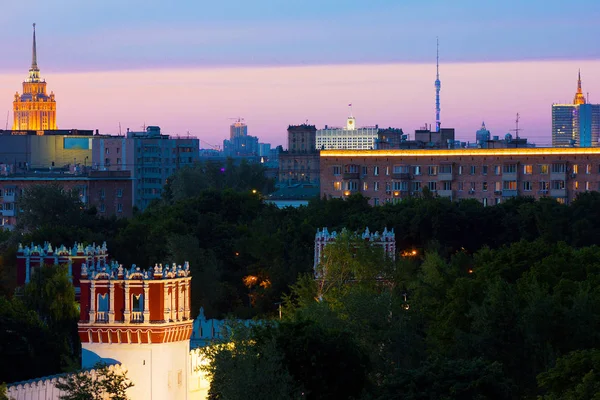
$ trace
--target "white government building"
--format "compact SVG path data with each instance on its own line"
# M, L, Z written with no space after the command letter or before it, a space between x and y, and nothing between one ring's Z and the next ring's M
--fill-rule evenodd
M356 128L356 119L352 115L347 118L346 127L331 127L325 126L325 129L320 129L316 131L316 150L343 149L366 150L375 148L375 142L378 137L379 128L375 126Z

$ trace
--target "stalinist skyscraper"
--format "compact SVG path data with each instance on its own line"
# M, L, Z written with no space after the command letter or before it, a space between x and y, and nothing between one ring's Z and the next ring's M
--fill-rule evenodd
M36 45L35 22L33 25L33 37L32 62L27 80L23 82L23 92L20 96L18 92L15 95L13 105L13 116L14 114L13 130L57 130L56 117L56 104L55 97L53 92L47 95L45 80L40 79L40 72L37 63Z

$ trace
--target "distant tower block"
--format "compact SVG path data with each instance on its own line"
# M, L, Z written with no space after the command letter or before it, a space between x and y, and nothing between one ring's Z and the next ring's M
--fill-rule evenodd
M29 78L22 84L23 92L20 96L18 92L14 95L13 110L14 120L12 130L58 130L56 120L56 104L54 92L47 94L46 81L40 78L40 71L37 64L37 54L35 24L34 22L33 29L32 62L29 72Z
M128 376L136 386L127 391L131 399L187 399L190 362L190 338L194 322L190 317L190 281L189 264L167 266L157 265L147 271L142 271L134 265L128 270L114 262L99 269L83 264L81 274L81 307L78 331L82 346L82 368L89 368L102 359L120 362L128 371Z

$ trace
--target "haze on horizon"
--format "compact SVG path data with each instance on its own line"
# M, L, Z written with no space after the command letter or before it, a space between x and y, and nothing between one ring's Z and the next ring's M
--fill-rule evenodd
M118 1L88 2L61 0L51 3L35 0L22 5L15 2L4 5L0 21L5 57L0 67L0 116L12 107L12 99L26 75L31 59L31 22L37 22L39 63L41 74L57 97L59 128L93 128L108 133L118 133L118 125L139 131L141 125L160 125L165 133L184 134L188 131L209 143L220 144L228 135L229 117L244 116L251 134L275 145L284 143L286 126L307 121L318 125L343 125L347 112L346 104L352 103L358 124L401 127L409 134L426 123L434 124L435 38L440 36L442 126L457 128L458 139L472 140L483 119L494 135L503 135L514 126L515 113L521 113L522 135L540 144L549 144L551 103L571 101L576 87L577 70L581 67L584 91L590 93L590 100L600 99L600 47L592 45L592 38L600 36L600 2L587 0L574 5L555 0L522 2L514 0L494 4L465 0L457 4L435 0L424 2L415 0L331 1L226 0L215 4L181 0L175 8L165 1Z

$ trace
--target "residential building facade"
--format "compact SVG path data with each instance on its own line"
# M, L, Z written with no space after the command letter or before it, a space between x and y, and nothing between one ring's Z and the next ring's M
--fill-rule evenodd
M466 199L477 199L485 205L497 204L509 198L517 196L529 196L534 198L551 197L562 203L570 203L579 193L600 190L600 148L504 148L498 149L414 150L384 150L366 151L332 150L321 152L321 196L344 198L354 193L360 193L369 198L372 205L399 202L403 199L421 195L425 189L435 195L455 200Z
M114 215L121 217L129 217L133 215L132 198L132 183L130 171L94 171L90 170L76 173L65 173L61 171L14 173L4 173L0 178L0 190L1 194L0 201L2 216L1 227L5 229L13 229L17 223L19 213L17 202L26 189L35 185L57 184L66 190L77 190L85 208L96 207L99 215L108 217Z
M95 169L109 171L130 171L133 181L133 204L141 210L145 209L153 200L161 197L164 186L170 176L178 170L186 166L190 166L199 161L199 139L190 137L172 137L168 135L161 134L159 127L150 126L143 132L132 132L128 131L126 136L96 135L94 139L92 161Z
M280 183L289 185L297 183L319 183L319 151L315 149L316 137L316 126L303 124L295 126L290 125L287 130L288 140L288 151L279 154L279 174L278 179Z

